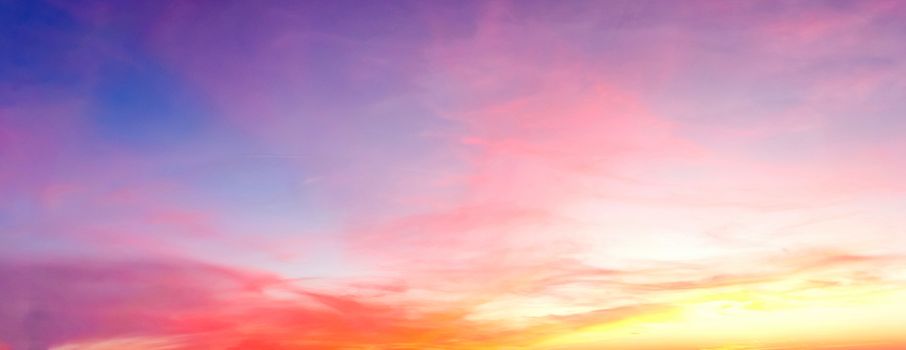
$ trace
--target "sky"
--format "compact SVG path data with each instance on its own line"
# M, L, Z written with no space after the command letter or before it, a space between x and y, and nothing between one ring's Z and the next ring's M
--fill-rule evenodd
M345 350L735 350L814 349L889 350L906 348L906 82L906 1L661 1L657 0L383 1L108 1L0 0L0 350L340 349Z

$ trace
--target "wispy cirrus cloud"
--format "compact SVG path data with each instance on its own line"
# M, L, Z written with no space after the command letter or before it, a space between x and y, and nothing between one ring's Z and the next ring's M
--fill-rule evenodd
M0 340L13 349L554 349L615 348L637 349L894 347L902 343L902 231L902 85L901 4L894 2L657 3L632 1L558 3L538 2L352 4L344 3L105 3L10 5L0 30L10 33L0 64L0 250L6 258L0 266Z

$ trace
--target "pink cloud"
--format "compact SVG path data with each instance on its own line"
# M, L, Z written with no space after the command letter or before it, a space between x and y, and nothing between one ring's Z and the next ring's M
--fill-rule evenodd
M11 347L108 348L117 344L195 349L414 349L543 348L561 336L608 331L623 325L683 326L683 319L663 316L709 310L701 304L738 302L753 320L788 306L821 311L839 297L863 292L886 293L901 287L902 164L893 120L892 99L886 94L902 64L865 60L863 52L896 60L901 54L880 22L902 9L894 3L880 2L843 9L809 4L762 8L760 4L624 5L525 5L494 2L457 11L419 4L413 21L427 32L387 29L355 11L329 31L316 30L321 19L295 4L269 6L185 4L157 8L137 24L152 56L185 81L211 105L211 122L240 147L205 134L178 152L153 155L113 148L89 137L80 95L55 105L40 102L51 93L41 90L31 102L0 110L0 154L11 168L0 168L1 193L12 198L3 206L18 215L2 240L34 243L0 266L0 295L10 307L0 310L0 337ZM309 201L271 217L258 210L279 201L241 202L260 187L213 183L233 167L248 167L255 184L271 182L251 159L278 159L293 184L273 191ZM87 22L104 29L118 17L115 5L75 10ZM724 334L679 334L674 349L718 346ZM637 348L668 348L652 336ZM31 120L43 115L61 116L53 126ZM328 262L316 279L306 268ZM866 115L891 124L867 125ZM560 348L579 349L587 345L579 341ZM225 200L206 191L236 194ZM873 340L892 336L865 332Z

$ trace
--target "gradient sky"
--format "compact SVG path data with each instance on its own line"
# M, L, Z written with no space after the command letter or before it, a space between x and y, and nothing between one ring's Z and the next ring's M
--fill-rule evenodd
M906 349L906 58L906 1L705 1L613 0L591 1L52 1L0 0L0 350L171 350L212 349L479 350Z

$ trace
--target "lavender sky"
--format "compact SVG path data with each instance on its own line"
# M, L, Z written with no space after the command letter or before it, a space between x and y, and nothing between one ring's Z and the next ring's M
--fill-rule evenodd
M370 349L624 350L906 349L906 18L906 1L662 1L658 0L542 1L114 1L0 0L0 350Z

